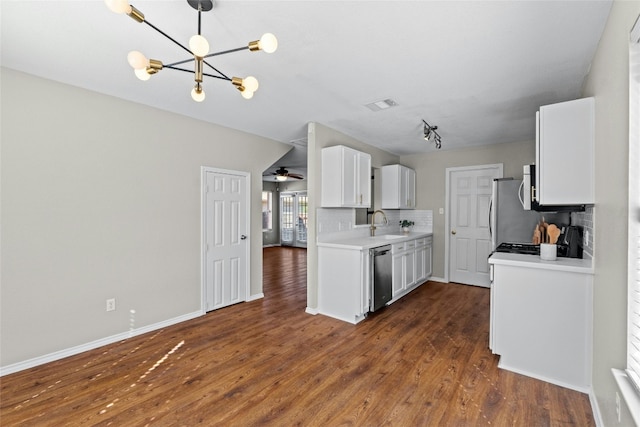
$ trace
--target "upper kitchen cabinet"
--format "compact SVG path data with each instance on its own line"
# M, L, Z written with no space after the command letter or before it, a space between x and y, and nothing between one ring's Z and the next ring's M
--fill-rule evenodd
M367 153L361 152L345 146L339 145L322 149L321 207L340 207L371 208L371 156Z
M381 167L381 207L384 209L414 209L416 206L416 174L414 170L401 165L389 165Z
M536 176L537 200L540 205L578 205L593 204L595 200L594 193L594 131L595 125L594 98L585 98L572 101L542 106L536 116L536 148L537 170Z

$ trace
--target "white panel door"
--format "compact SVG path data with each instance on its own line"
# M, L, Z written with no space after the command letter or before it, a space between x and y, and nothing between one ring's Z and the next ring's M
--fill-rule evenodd
M491 198L493 179L501 177L501 172L499 168L492 168L478 167L478 169L466 168L450 172L450 198L449 271L450 281L461 283L488 287L490 283L488 258L491 252L491 240L489 226L489 206Z
M236 175L232 172L203 168L203 192L204 201L203 220L204 266L203 270L204 302L205 311L209 311L247 300L248 271L247 208L247 189L248 175L240 172Z

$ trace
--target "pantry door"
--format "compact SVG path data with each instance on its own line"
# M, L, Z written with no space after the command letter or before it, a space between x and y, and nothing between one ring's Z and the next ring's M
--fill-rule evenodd
M249 293L249 264L248 215L250 174L242 172L231 171L202 167L203 214L202 226L203 258L203 311L209 311L247 300Z
M491 242L489 211L492 194L492 184L494 179L502 177L502 164L497 164L447 169L447 195L449 211L446 223L448 248L448 280L452 282L489 287L490 283L490 273L488 261L492 249Z

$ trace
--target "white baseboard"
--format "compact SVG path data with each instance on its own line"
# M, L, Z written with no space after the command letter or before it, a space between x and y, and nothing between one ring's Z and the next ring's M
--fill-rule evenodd
M503 369L523 375L540 380L553 384L566 388L587 394L591 392L591 387L577 384L574 384L559 380L555 378L543 376L536 373L529 372L529 371L509 366L502 362L502 356L498 364L498 368Z
M58 351L9 365L0 367L0 377L61 359L103 346L166 327L202 316L205 312L199 311L188 313L177 317L139 328L96 340L88 343Z
M597 400L597 399L594 393L593 389L592 387L589 393L589 398L596 427L603 427L605 426L603 422L602 417Z
M262 293L258 293L260 294L255 294L248 297L247 301L248 302L264 298L264 294Z
M306 308L305 312L312 315L316 315L320 313L319 312L317 308L313 308L307 307Z
M443 278L437 277L433 277L433 276L428 279L429 281L433 281L443 283L449 283L448 281Z

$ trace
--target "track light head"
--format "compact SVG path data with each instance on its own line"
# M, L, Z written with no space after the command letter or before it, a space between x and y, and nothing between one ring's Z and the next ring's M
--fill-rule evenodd
M441 149L441 137L437 132L438 126L432 126L428 124L425 120L422 120L424 125L423 128L424 138L425 142L434 139L436 149Z

